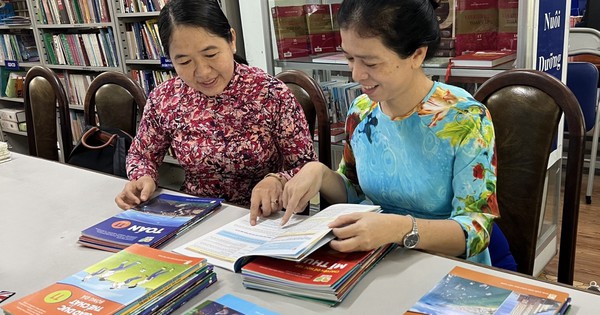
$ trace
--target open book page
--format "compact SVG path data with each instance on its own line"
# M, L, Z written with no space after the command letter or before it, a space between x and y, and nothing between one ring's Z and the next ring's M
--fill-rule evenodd
M211 264L223 268L234 271L238 271L249 256L258 255L289 259L298 261L333 238L332 234L327 237L331 229L327 225L337 217L344 214L355 212L362 212L379 211L379 206L347 204L338 204L329 207L311 217L305 219L298 216L293 216L285 226L281 226L281 219L284 213L280 212L267 218L261 218L254 227L249 224L249 214L220 228L210 232L174 250L174 251L185 255L206 257Z

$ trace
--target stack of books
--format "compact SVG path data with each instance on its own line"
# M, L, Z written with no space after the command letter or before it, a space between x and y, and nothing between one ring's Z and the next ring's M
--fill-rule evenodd
M404 314L546 314L568 314L571 299L568 293L495 276L457 266L438 282L434 288L420 299Z
M4 142L0 141L0 163L5 162L10 160L11 158L10 152L8 150L8 146L6 142Z
M176 237L205 218L221 205L223 199L213 198L204 198L161 194L131 209L119 213L82 231L78 242L85 246L116 252L133 244L140 244L155 248Z
M8 314L151 314L168 314L199 294L204 289L218 280L212 266L204 258L195 258L151 248L136 244L43 289L3 306L2 309Z
M355 286L361 278L393 248L392 243L376 249L364 252L340 253L326 246L319 249L300 262L277 259L269 257L259 257L242 267L242 276L243 284L246 288L255 289L326 303L333 306L341 302Z

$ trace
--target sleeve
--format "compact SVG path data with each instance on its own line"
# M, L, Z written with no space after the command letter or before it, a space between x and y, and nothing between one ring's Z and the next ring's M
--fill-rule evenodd
M309 131L308 124L302 107L291 92L284 83L278 83L281 88L275 89L275 94L271 101L277 102L274 121L276 126L277 134L276 132L277 145L283 159L283 170L279 174L289 180L308 162L317 160L317 156L315 152L312 137L312 132Z
M146 104L142 118L139 125L138 130L128 153L127 160L127 172L129 180L136 180L143 176L150 175L158 185L158 169L163 160L170 143L170 139L166 131L163 114L157 105L161 100L156 89L150 95Z
M494 218L499 217L499 213L496 195L496 164L494 134L493 125L489 113L486 108L479 104L468 108L468 114L457 116L455 123L462 126L468 132L462 133L462 140L457 142L455 147L456 153L454 165L453 187L454 191L452 219L459 223L463 228L466 238L466 251L465 255L467 258L477 255L486 249L489 243Z
M361 114L356 104L359 99L356 99L348 112L345 128L346 136L342 158L337 171L342 177L344 181L347 195L347 203L362 203L366 198L360 186L356 169L356 164L351 142L355 129L361 121Z

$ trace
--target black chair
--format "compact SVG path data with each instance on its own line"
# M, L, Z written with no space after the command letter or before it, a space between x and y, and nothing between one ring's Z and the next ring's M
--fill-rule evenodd
M572 284L573 280L576 242L583 163L585 128L581 109L575 96L564 84L548 74L534 70L516 69L498 74L485 82L475 94L475 98L487 106L491 114L496 135L497 170L497 196L501 217L497 222L508 239L511 251L517 262L519 272L533 275L541 214L544 201L545 181L549 157L557 132L560 119L563 112L568 125L568 152L565 176L558 268L558 282Z
M56 73L44 66L34 66L26 74L24 85L24 99L29 150L29 154L51 160L60 161L60 156L59 147L62 149L65 157L71 152L73 145L71 123L67 97L63 86ZM57 118L59 122L60 130L57 130ZM61 142L57 142L59 138L59 134Z
M137 122L138 117L142 112L146 102L146 96L142 88L134 81L125 74L118 72L105 72L95 77L91 83L85 97L84 108L85 124L93 126L99 125L105 127L120 129L133 136L136 132Z

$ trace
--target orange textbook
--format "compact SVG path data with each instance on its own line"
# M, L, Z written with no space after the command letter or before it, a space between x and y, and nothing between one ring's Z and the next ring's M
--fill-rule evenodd
M570 306L570 298L567 293L500 277L459 267L455 267L430 291L411 307L406 314L542 314L565 314Z
M50 314L128 314L149 309L160 309L166 302L161 296L170 296L174 299L185 298L189 299L192 292L199 293L197 286L205 287L216 281L212 267L202 258L195 258L155 249L146 246L135 244L91 266L47 287L1 307L6 314L29 314L33 315Z
M516 59L516 51L510 50L503 50L501 51L479 51L468 53L461 55L453 57L449 60L453 63L453 66L460 67L474 67L489 68L512 61Z

